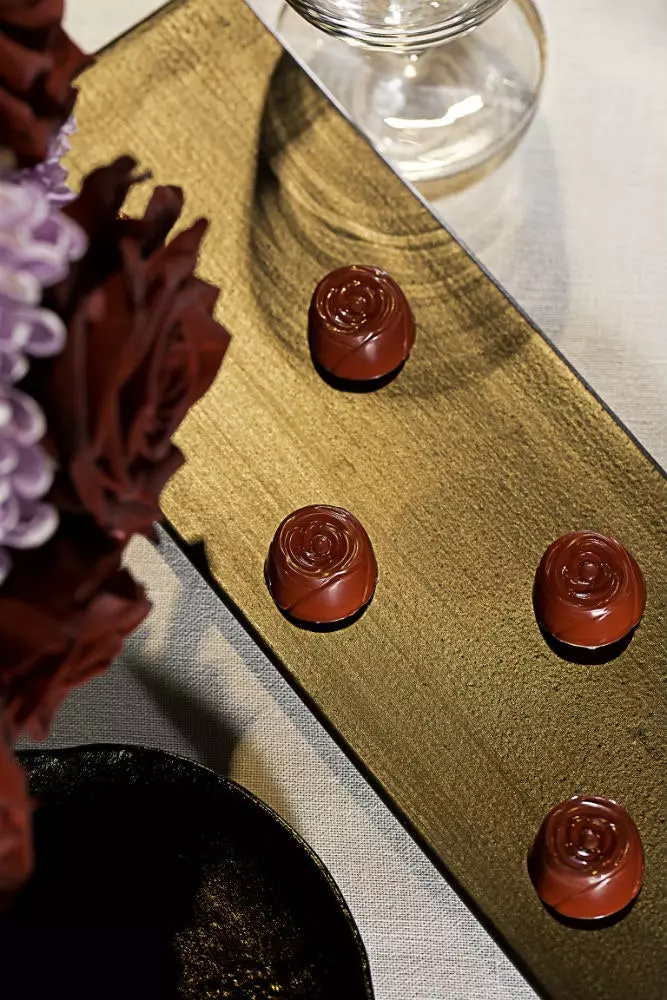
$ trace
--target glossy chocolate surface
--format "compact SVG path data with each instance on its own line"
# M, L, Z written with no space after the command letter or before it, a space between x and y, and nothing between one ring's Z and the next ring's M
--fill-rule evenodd
M642 572L627 548L615 539L593 531L578 531L561 536L547 549L536 572L533 593L534 610L538 622L545 631L561 642L573 646L595 649L617 643L635 629L641 619L646 603L646 588Z
M341 622L351 617L364 608L373 595L377 580L377 563L368 535L359 521L349 512L341 508L323 505L303 507L289 515L278 528L271 545L265 567L267 584L278 607L291 617L305 623L326 624Z
M594 920L610 917L625 909L636 897L641 887L644 870L644 857L640 835L634 822L626 810L612 800L596 797L578 796L560 803L551 809L538 833L530 854L528 864L531 880L542 901L562 916L574 920Z
M415 340L415 321L409 304L399 285L385 272L378 268L364 265L353 265L336 269L321 280L312 297L309 313L309 344L314 361L324 370L341 380L365 382L383 378L398 369L408 357Z

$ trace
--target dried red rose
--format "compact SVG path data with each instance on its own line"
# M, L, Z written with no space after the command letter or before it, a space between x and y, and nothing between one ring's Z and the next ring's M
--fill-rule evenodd
M120 652L125 638L139 625L151 607L141 587L136 584L128 573L119 569L122 550L85 519L65 517L57 536L42 549L22 554L0 595L0 634L2 638L2 670L0 674L0 702L4 707L4 720L13 739L25 732L35 739L45 738L59 704L71 689L104 671Z
M88 241L88 250L84 257L72 266L69 276L52 293L52 300L57 311L66 320L70 318L74 307L83 295L100 285L121 267L120 247L123 239L130 239L137 244L142 258L146 259L163 245L181 213L184 199L181 188L170 186L160 186L155 189L143 217L137 219L129 217L120 211L129 192L134 185L148 179L149 174L135 174L136 161L132 157L124 156L106 166L96 169L85 178L79 196L64 211L85 231Z
M31 604L41 609L50 617L67 616L73 608L83 608L105 581L120 566L123 549L121 544L101 531L91 518L63 514L56 534L43 547L16 552L12 571L0 590L0 604L9 599ZM0 687L5 671L5 646L3 642L3 655L0 661Z
M89 177L78 200L67 210L83 227L90 240L90 251L72 270L70 277L55 289L48 302L68 323L68 339L63 353L43 367L33 393L40 401L47 415L48 433L44 442L61 469L54 495L62 509L90 513L100 527L123 541L136 531L150 534L153 522L160 518L159 495L183 459L170 439L188 411L213 382L230 339L226 331L212 318L219 290L193 275L207 222L200 220L165 246L164 240L179 215L183 198L177 188L157 188L142 219L118 219L117 214L132 180L133 161L127 157Z
M26 777L14 758L8 745L0 732L0 911L4 908L15 892L27 879L31 873L33 865L32 827L33 807L29 797Z
M92 61L83 54L62 29L63 0L0 0L0 146L12 152L15 166L31 166L45 159L49 142L72 112L77 93L71 82Z
M10 723L15 732L25 732L34 740L45 740L58 708L71 690L103 672L120 653L126 637L137 628L151 607L142 590L126 571L116 571L84 609L76 612L66 622L44 621L36 610L19 606L15 609L17 617L28 627L32 626L40 630L52 652L32 658L31 669L18 685L9 685L7 712Z

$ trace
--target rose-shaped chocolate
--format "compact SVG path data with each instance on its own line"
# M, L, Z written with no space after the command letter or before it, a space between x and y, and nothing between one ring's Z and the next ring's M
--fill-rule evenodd
M540 828L529 856L529 873L536 890L544 903L563 916L577 920L592 920L610 917L626 908L638 894L643 880L644 860L641 838L633 820L624 808L611 800L597 797L578 796L560 803L551 809Z
M165 246L164 239L179 214L183 198L176 188L157 188L143 219L117 219L119 203L132 182L133 160L126 158L96 174L84 185L81 198L66 210L82 227L90 239L90 251L72 270L71 276L55 289L48 303L68 322L66 349L47 366L35 367L33 395L41 400L49 429L44 444L60 469L52 496L65 511L90 513L100 527L123 540L135 532L149 533L160 516L159 499L163 487L182 462L182 456L170 439L186 414L213 382L230 337L212 317L219 290L193 275L207 222L200 220Z
M598 649L619 642L636 628L642 616L646 601L646 587L640 568L626 547L614 539L593 531L577 531L564 535L548 547L536 572L533 593L533 604L538 623L551 636L563 643L576 647Z
M29 797L26 777L13 756L2 731L2 722L0 717L0 912L10 900L15 891L24 883L30 874L33 866L32 823L33 807Z
M272 541L265 568L267 584L278 607L291 617L302 622L321 625L341 622L354 615L367 605L373 595L377 580L377 563L368 535L359 521L349 512L340 508L315 504L295 511L281 523Z
M309 344L314 361L328 373L343 381L364 382L380 379L396 371L408 357L415 340L415 321L407 299L398 285L387 273L376 267L355 265L340 268L325 276L316 288L311 301L309 315Z
M2 662L0 672L0 703L3 707L5 723L13 739L25 732L37 740L45 736L56 709L69 690L106 669L121 650L123 641L142 621L150 607L143 591L120 566L122 548L102 533L90 519L65 516L54 539L40 549L22 553L0 594L0 635L2 639Z
M46 159L51 141L71 113L77 95L71 81L91 62L77 47L62 29L63 0L0 0L0 150L10 153L9 166L28 167Z

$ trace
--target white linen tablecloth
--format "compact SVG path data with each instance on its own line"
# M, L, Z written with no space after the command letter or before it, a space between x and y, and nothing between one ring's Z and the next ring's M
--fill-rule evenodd
M479 185L434 204L435 211L547 335L663 468L667 470L667 5L664 0L644 0L636 5L623 0L536 0L548 30L549 62L540 108L526 136L503 166Z
M132 545L130 566L148 588L156 608L113 671L74 694L56 722L50 745L95 741L134 742L183 753L235 778L275 808L320 854L347 898L368 950L378 1000L530 1000L535 994L249 637L164 534L158 551L141 540ZM658 461L667 466L667 186L663 178L667 155L667 18L663 0L631 5L622 0L540 0L550 41L550 63L542 104L531 130L508 162L477 186L433 205L436 211L546 332ZM69 0L68 27L84 47L96 50L162 5L158 0ZM268 23L275 17L276 0L255 0Z

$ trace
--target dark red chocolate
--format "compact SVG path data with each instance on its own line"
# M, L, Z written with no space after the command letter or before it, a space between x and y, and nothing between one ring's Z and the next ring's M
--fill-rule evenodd
M533 606L538 623L550 636L567 645L596 649L617 643L633 631L641 619L646 603L646 587L640 568L626 547L614 539L593 531L580 531L567 534L556 540L546 551L536 572L533 593Z
M644 870L644 853L638 829L627 811L612 800L595 797L578 796L560 803L551 809L541 826L529 856L528 865L531 880L542 901L562 916L574 920L593 920L611 917L623 910L634 900L641 888Z
M399 369L409 356L416 336L415 322L410 306L400 287L387 273L376 267L354 265L340 268L330 273L320 281L312 297L309 313L309 344L314 361L329 374L343 381L366 382L380 379Z
M341 508L323 505L315 505L302 508L289 515L280 525L271 544L265 567L266 580L275 602L284 613L302 622L320 625L342 622L359 612L372 598L377 580L377 564L369 537L360 522L349 512Z

